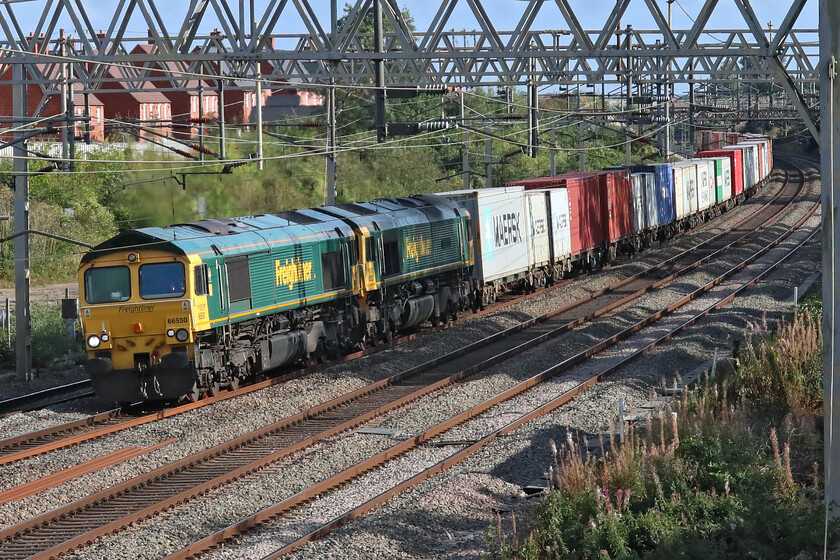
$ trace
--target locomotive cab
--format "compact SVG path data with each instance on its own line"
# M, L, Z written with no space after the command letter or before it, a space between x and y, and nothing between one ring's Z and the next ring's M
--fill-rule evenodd
M86 366L97 394L106 402L171 401L194 392L195 378L193 371L195 329L208 323L207 302L208 286L206 265L187 256L152 250L138 251L118 251L83 262L79 270L81 319L88 358Z

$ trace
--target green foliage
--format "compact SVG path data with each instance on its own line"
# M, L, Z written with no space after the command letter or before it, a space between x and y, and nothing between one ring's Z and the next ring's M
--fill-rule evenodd
M85 352L83 342L78 335L72 339L68 338L65 321L61 317L61 307L60 303L35 303L31 304L32 336L32 359L34 367L45 367L59 360L70 360L76 363L83 363ZM16 357L15 348L15 330L13 325L10 344L7 330L0 330L0 368L7 369L14 369Z
M823 375L821 314L818 310L806 307L804 311L796 310L792 322L780 321L772 333L767 331L766 325L756 324L750 326L746 347L739 357L740 367L733 379L732 391L744 394L748 399L797 413L813 412L821 409L823 396Z
M582 454L571 436L561 451L552 443L556 489L548 494L531 523L533 530L523 539L514 526L506 532L501 523L490 532L490 548L498 559L656 559L759 558L764 559L817 558L822 550L825 525L822 482L819 473L823 444L814 413L821 403L810 382L820 354L819 312L813 309L806 313L797 313L791 323L780 322L773 336L750 345L741 369L714 384L706 382L692 398L684 397L670 417L648 420L645 426L630 431L626 444L613 443L601 458ZM840 536L840 525L834 521L829 527L829 545L836 545Z
M91 163L80 161L75 173L56 172L32 176L30 180L30 229L58 235L86 243L96 244L114 235L117 231L115 224L128 216L130 211L119 198L121 179L119 171L122 166L117 163ZM31 265L32 276L40 281L66 280L75 274L81 248L56 239L35 235L30 237ZM14 274L14 256L12 243L0 244L0 280L12 281ZM0 214L14 215L14 189L1 189L0 194ZM90 159L105 160L119 160L129 158L128 154L115 150L105 149L91 154ZM0 183L12 186L11 162L7 160L0 163ZM14 220L0 222L0 237L8 237L14 230ZM31 163L32 169L41 164Z

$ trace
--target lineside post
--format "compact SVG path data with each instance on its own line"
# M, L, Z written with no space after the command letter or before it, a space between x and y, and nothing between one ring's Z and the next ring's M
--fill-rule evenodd
M29 236L25 233L14 239L15 273L15 294L16 370L18 378L22 380L30 380L32 376L30 300ZM14 228L16 234L29 229L29 193L27 153L25 149L26 140L22 140L26 131L19 126L14 133L14 137L21 140L14 145L13 151L14 161L13 165L15 189L14 196ZM23 64L13 64L13 117L24 122L27 117L27 95Z
M834 440L834 436L840 436L840 417L838 413L840 382L840 368L836 354L840 344L840 333L836 328L840 319L835 297L837 287L839 283L837 263L840 258L840 232L837 221L837 202L840 196L840 84L837 73L840 66L840 5L832 0L819 0L820 24L820 44L821 148L823 264L824 394L826 509L827 519L836 518L840 510L840 443Z

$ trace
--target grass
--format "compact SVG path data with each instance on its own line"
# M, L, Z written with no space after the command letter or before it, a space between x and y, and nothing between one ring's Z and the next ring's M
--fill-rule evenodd
M80 364L84 362L85 352L81 337L77 331L76 337L72 339L68 337L65 323L61 316L61 307L60 303L32 303L31 308L32 330L32 358L33 366L37 368L48 367L58 362L69 362ZM10 345L8 334L5 329L0 329L0 369L15 369L15 333L13 324Z
M696 392L674 404L674 409L631 430L625 444L601 441L601 454L590 454L570 436L562 447L552 443L553 463L548 469L554 486L531 519L525 519L528 531L501 521L488 534L492 556L504 559L619 559L716 558L795 559L821 558L825 535L822 421L822 341L819 307L807 306L787 322L781 321L770 330L764 322L748 326L737 369L712 381L707 379ZM836 544L840 529L835 523L828 528L829 545Z

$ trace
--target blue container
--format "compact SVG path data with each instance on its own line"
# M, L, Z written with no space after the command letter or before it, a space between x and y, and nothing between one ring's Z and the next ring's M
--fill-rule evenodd
M652 173L655 175L657 198L657 206L658 222L660 227L675 221L676 215L674 204L675 195L674 192L674 178L672 165L669 163L658 163L649 165L633 166L632 171L638 173Z

